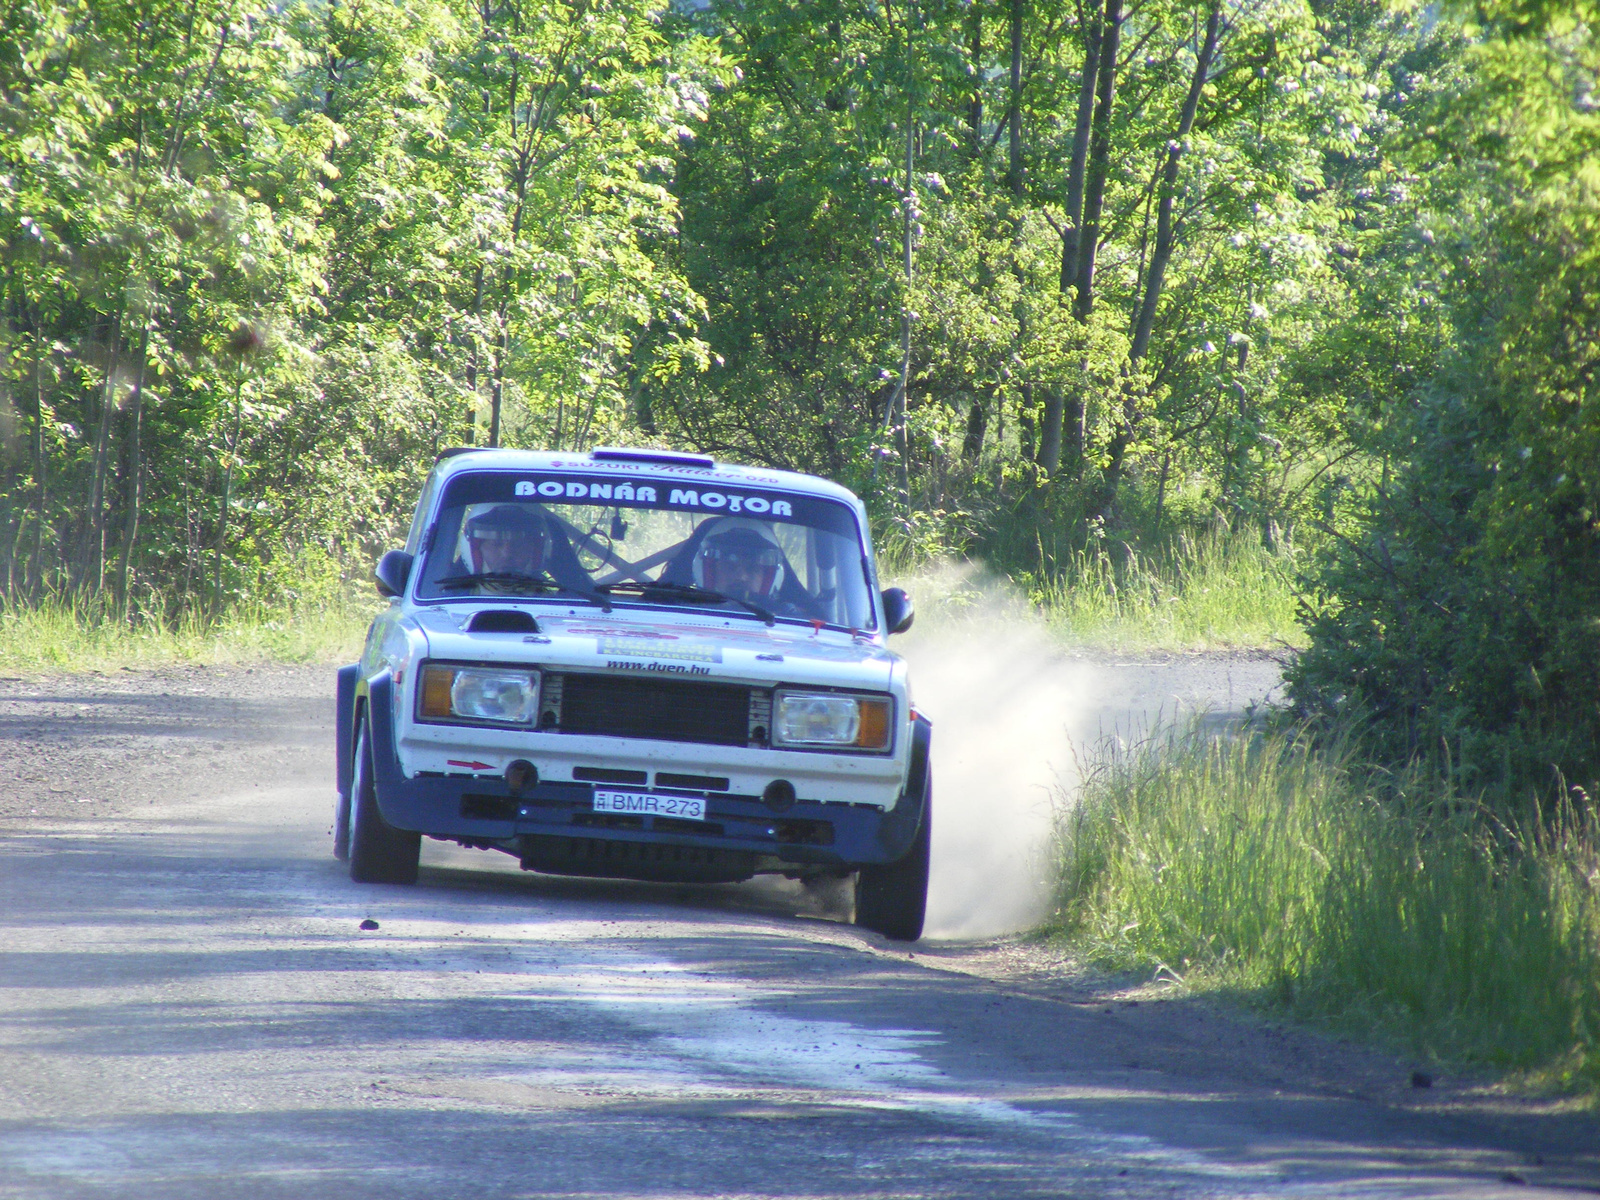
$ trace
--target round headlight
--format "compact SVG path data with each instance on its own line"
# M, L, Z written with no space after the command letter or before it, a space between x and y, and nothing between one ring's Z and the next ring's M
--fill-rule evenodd
M531 723L537 706L538 693L537 678L533 673L466 668L457 671L451 690L451 706L453 714L462 718L521 724Z
M782 694L778 700L775 726L778 743L793 745L850 745L854 743L859 724L859 704L855 697L809 694Z
M534 671L448 666L431 663L423 674L421 710L422 717L523 725L531 724L538 707L539 673Z
M892 740L892 701L888 698L780 691L774 700L773 741L777 746L849 748L880 751L888 748Z

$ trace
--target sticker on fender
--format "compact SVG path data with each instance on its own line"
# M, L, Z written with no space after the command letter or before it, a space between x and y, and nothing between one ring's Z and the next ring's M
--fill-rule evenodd
M646 793L595 789L593 796L593 811L617 814L661 816L682 819L705 820L705 799L697 797L664 796Z

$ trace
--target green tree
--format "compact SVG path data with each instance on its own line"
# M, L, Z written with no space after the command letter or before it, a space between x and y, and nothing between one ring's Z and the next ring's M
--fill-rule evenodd
M714 97L708 129L683 154L684 271L711 305L705 335L719 359L713 370L667 385L656 406L671 431L706 449L832 472L873 488L888 478L875 464L910 453L921 507L985 507L1053 477L1112 512L1128 472L1211 469L1238 510L1271 508L1262 480L1301 469L1283 462L1313 438L1301 408L1278 403L1271 339L1293 347L1317 328L1335 282L1326 262L1339 191L1323 173L1329 155L1363 143L1376 100L1355 56L1329 39L1310 7L1273 1L1238 8L1179 2L1126 10L1115 0L1087 8L1043 3L712 7L701 19L741 65L741 82ZM894 439L901 310L915 313L907 447ZM900 261L904 205L914 209L914 272ZM914 163L908 179L902 159L909 114Z
M98 593L114 559L119 593L126 595L151 481L204 471L230 481L248 394L266 377L293 366L294 323L309 301L316 278L315 198L306 187L309 148L276 111L297 51L270 6L222 0L176 7L139 3L13 5L7 16L0 132L0 168L11 185L0 189L6 328L0 333L8 392L23 395L31 454L19 470L12 455L8 498L30 497L29 509L12 508L8 577L28 587L77 586ZM198 523L220 549L227 525L227 486L203 519L189 521L191 563Z
M1464 62L1431 99L1410 148L1413 161L1432 166L1415 212L1437 296L1448 323L1427 371L1375 425L1369 444L1385 470L1361 499L1357 532L1333 545L1318 577L1310 647L1292 674L1295 699L1309 711L1328 712L1354 707L1367 712L1376 744L1395 757L1421 752L1447 764L1464 786L1515 795L1550 789L1559 775L1592 791L1600 772L1600 405L1594 368L1600 357L1600 195L1593 169L1600 156L1600 119L1589 99L1600 68L1600 42L1591 26L1571 21L1533 19L1483 29Z
M477 436L581 446L622 429L649 382L706 361L693 325L703 305L672 265L677 203L669 189L676 146L692 135L722 69L712 42L663 24L661 6L632 0L536 4L425 0L402 6L358 0L291 5L205 0L183 5L20 0L6 7L0 49L0 430L5 436L0 492L0 586L9 597L72 589L129 603L137 591L218 602L262 588L294 588L303 551L332 561L387 535L414 480L440 446Z

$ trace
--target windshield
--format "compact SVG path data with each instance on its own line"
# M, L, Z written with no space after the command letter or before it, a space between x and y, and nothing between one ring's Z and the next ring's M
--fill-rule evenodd
M701 482L608 477L565 472L459 474L447 486L429 539L417 596L426 600L492 595L559 602L711 610L768 621L817 622L845 629L875 628L861 536L853 511L836 501L802 494Z

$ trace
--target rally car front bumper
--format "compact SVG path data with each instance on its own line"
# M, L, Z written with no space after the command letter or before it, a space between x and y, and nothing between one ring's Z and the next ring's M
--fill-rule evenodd
M897 861L908 851L925 817L931 723L919 714L913 722L909 773L903 794L890 810L868 803L814 802L800 797L787 804L770 804L758 796L655 788L650 791L705 799L705 820L595 812L593 784L550 780L517 789L500 775L405 775L395 743L395 687L390 673L382 670L366 682L366 715L372 746L374 783L379 810L388 824L434 837L517 854L525 868L564 874L641 878L722 880L747 878L754 873L847 870L862 865ZM359 675L355 666L339 671L338 718L338 787L347 798L354 774L351 759ZM709 774L716 770L714 751L705 764Z

